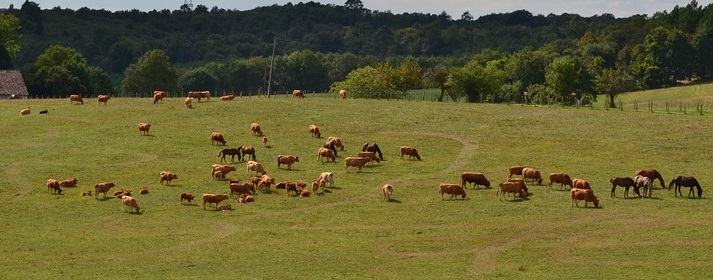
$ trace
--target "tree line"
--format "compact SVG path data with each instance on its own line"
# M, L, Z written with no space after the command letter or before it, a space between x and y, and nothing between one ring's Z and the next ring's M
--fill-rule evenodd
M446 14L396 14L365 9L360 0L348 0L344 6L311 2L261 7L249 11L226 10L198 5L194 10L182 5L181 9L143 12L136 10L113 12L83 8L75 11L58 7L43 10L34 2L26 1L19 10L11 7L0 14L0 64L22 68L31 95L64 96L69 92L92 95L101 92L132 95L147 94L155 89L180 91L208 89L221 92L266 92L268 81L275 92L297 88L318 91L346 88L357 97L402 98L409 89L428 87L440 88L443 96L475 102L572 102L605 93L613 107L615 95L623 91L671 86L681 80L710 78L713 56L713 5L703 7L694 0L684 7L676 6L669 12L618 18L608 14L584 17L575 14L535 15L523 10L474 18L466 12L457 20ZM277 55L271 60L273 49Z

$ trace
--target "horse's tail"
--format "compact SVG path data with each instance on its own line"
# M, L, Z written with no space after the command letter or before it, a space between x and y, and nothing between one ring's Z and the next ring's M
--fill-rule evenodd
M223 151L220 151L217 157L221 157L221 156L223 153Z

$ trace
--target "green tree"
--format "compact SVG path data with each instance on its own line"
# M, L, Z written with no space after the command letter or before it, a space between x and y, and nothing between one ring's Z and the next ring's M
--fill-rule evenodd
M5 13L0 13L0 46L2 46L4 50L10 57L14 57L20 50L20 46L21 38L18 32L20 28L19 22L20 22L18 18L11 14Z
M560 98L564 104L569 98L569 94L573 92L579 79L579 72L576 67L575 60L571 57L559 57L554 59L547 69L545 76L546 83L551 89L553 93L557 98Z
M357 69L348 74L346 80L333 83L330 87L330 92L335 93L342 89L348 90L350 96L357 98L369 98L392 99L404 98L405 94L396 88L396 83L399 79L396 70L381 62L377 67L368 66Z
M402 62L396 71L395 76L397 77L397 81L395 85L396 89L400 91L405 95L408 90L420 88L422 85L421 70L415 58L409 56Z
M199 91L208 90L212 92L216 89L218 83L218 79L205 67L201 67L186 72L180 76L179 80L179 84L184 90L191 91Z
M494 96L503 85L502 77L493 65L484 67L475 59L468 62L464 67L454 69L451 73L446 84L448 88L448 94L453 100L457 100L461 97L467 97L468 102L477 102L481 100L485 101L485 97Z
M183 91L178 85L178 72L171 66L168 55L162 50L151 50L146 53L140 58L136 64L132 64L126 69L122 83L122 93L132 96L136 95L145 96L151 96L154 90L164 90L170 93Z
M611 69L608 68L601 71L595 78L593 82L598 93L607 95L609 107L616 108L615 99L618 94L634 89L635 84L631 75L623 68Z
M345 7L349 9L361 10L364 9L364 6L361 0L347 0L345 3Z
M424 84L429 87L434 87L440 89L440 93L438 98L438 102L442 102L445 94L448 88L447 84L448 78L450 74L450 68L446 66L442 65L437 65L427 70L424 76Z
M30 67L29 75L27 79L28 89L31 95L38 96L65 97L71 93L76 93L84 95L90 95L102 93L113 93L113 84L107 73L96 67L89 66L81 54L74 49L57 45L53 45L46 49L44 53L38 56L36 63Z

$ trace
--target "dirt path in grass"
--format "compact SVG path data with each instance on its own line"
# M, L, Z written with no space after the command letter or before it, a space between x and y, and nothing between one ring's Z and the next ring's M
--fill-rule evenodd
M4 174L7 179L7 181L19 187L15 192L14 197L15 198L26 196L28 194L32 191L32 184L29 178L23 175L20 170L23 162L14 162L4 169Z

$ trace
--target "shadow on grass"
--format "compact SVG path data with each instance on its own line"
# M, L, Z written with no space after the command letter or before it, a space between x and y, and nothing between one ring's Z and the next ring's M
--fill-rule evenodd
M142 212L129 212L129 214L137 215L141 215L144 213Z
M388 199L390 200L386 202L388 203L401 203L401 201L396 199L390 198L392 199Z

